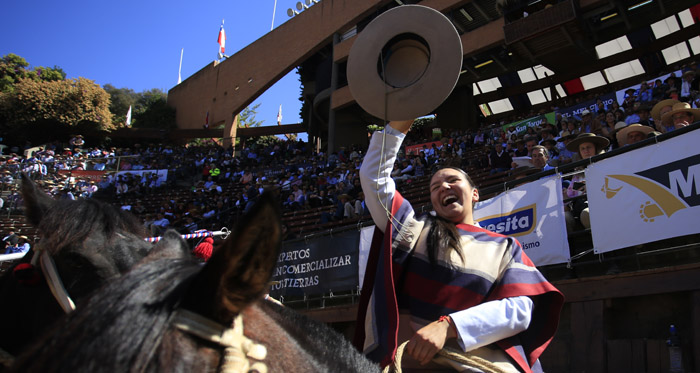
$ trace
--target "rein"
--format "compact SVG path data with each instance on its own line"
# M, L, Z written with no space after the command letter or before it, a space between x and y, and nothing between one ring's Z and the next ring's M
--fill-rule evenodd
M264 345L255 343L244 335L243 324L243 318L240 313L234 320L233 327L229 328L193 312L181 309L177 311L173 321L174 326L178 329L198 337L225 347L223 362L220 369L221 373L245 373L251 371L262 373L267 373L267 366L261 361L251 364L249 359L262 360L266 359L267 351Z
M438 355L443 357L460 363L469 367L478 369L485 373L505 373L502 369L489 361L469 353L458 352L448 348L444 348L439 350L436 356ZM403 353L408 341L401 344L397 349L393 363L384 368L383 373L395 372L396 373L402 373L401 364Z

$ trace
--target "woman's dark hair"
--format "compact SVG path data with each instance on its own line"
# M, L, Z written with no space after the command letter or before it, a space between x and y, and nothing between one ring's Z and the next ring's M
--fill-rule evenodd
M462 252L460 235L454 223L436 215L428 214L426 220L430 225L427 237L427 251L429 260L431 264L437 264L437 253L452 249L456 250L463 262L465 259ZM478 189L473 181L465 171L457 167L447 166L439 169L435 172L445 169L451 169L459 171L465 178L472 188ZM473 200L472 209L475 203Z

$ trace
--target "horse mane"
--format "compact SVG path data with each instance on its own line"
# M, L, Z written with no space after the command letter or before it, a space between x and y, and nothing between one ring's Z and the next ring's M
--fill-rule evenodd
M18 359L12 369L19 372L24 371L141 371L148 370L154 354L170 324L171 317L194 275L202 268L188 259L161 259L137 267L119 280L109 283L98 295L93 297L77 310L68 315L64 321L57 323L51 331L41 338ZM189 353L182 349L181 354Z
M140 237L145 237L145 229L135 216L111 205L97 200L80 198L74 201L68 200L58 200L53 203L42 217L37 229L42 233L42 245L54 255L63 248L83 243L87 237L97 233L105 235L107 241L113 239L118 231L130 232Z
M262 310L272 319L284 327L285 331L303 347L308 351L316 351L310 356L315 360L311 363L317 367L316 371L328 371L331 366L333 371L345 371L370 372L379 371L378 366L363 357L349 341L339 333L328 325L312 319L292 309L270 302L260 302Z

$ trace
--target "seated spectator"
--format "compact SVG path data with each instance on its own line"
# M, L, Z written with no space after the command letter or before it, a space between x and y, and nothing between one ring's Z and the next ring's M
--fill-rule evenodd
M544 146L540 145L535 145L532 150L531 162L534 168L541 169L542 171L546 171L555 168L548 164L549 158L549 152Z
M573 152L578 152L581 159L587 159L604 152L611 142L606 138L589 133L584 133L579 135L567 145L567 149ZM590 220L587 201L583 199L576 199L569 207L569 212L573 218L578 219L586 229L590 228ZM585 174L581 173L574 175L570 181L566 191L566 197L571 198L586 194ZM567 230L573 230L571 225L572 221L567 216Z
M6 248L4 254L6 254L27 253L30 249L29 239L27 236L21 235L22 236L18 236L18 240L17 244L9 246Z
M156 219L150 224L149 229L152 236L158 236L162 234L166 230L170 224L170 222L163 213L158 213Z
M338 197L340 203L343 207L343 212L342 219L354 219L358 218L357 210L353 200L351 196L347 194L343 194Z
M691 108L690 104L683 102L679 102L672 106L671 110L662 115L661 120L663 125L667 128L673 127L673 129L680 129L696 122L700 120L700 109Z
M616 138L618 143L620 147L627 145L633 144L644 140L647 138L648 134L654 131L654 129L650 127L636 123L624 127L619 130L616 134Z
M513 161L511 157L503 148L503 143L497 142L489 155L489 163L491 167L490 173L493 174L509 170ZM457 167L460 165L456 165Z

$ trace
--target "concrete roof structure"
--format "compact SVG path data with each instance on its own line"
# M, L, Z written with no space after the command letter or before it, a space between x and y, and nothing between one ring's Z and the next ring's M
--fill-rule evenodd
M333 147L367 141L364 126L382 121L367 114L355 103L345 80L345 68L348 55L357 33L377 15L390 8L404 4L419 4L439 10L450 19L461 36L464 55L462 73L454 92L437 111L440 127L475 127L481 112L478 105L485 104L498 116L498 103L504 100L515 110L528 110L533 107L553 105L551 100L567 95L563 83L593 74L602 74L605 85L629 86L666 69L672 64L691 60L698 52L700 26L696 20L697 2L692 0L542 0L538 1L498 0L321 0L219 64L210 64L169 91L168 103L175 108L177 125L182 129L201 128L201 120L208 111L212 127L225 122L227 126L222 137L235 137L232 118L291 70L299 67L303 88L303 124L310 136L319 138ZM611 55L601 52L601 46L621 38L628 40L629 49ZM613 78L606 70L618 69L628 63L641 66L642 71ZM671 48L684 49L688 52L670 60L664 53ZM541 78L526 81L521 77L525 70ZM678 30L660 37L658 29L674 29ZM534 96L549 96L545 103L535 101Z

